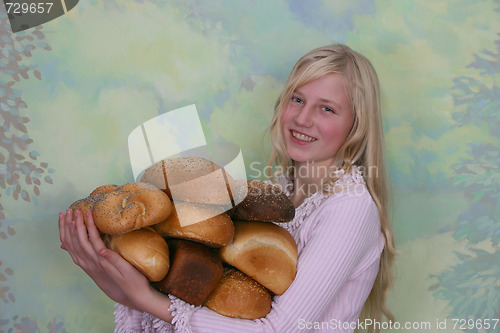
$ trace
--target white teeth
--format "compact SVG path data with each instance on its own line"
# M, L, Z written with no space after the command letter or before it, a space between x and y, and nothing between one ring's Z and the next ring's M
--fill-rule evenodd
M291 132L293 136L294 137L302 141L311 142L311 141L315 141L316 139L312 137L307 136L303 134L298 133L294 131L291 131Z

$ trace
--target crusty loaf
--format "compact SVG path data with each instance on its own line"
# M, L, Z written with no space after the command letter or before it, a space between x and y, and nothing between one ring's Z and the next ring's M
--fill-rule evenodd
M198 204L183 202L177 202L175 205L175 211L167 220L156 225L152 226L158 233L167 238L176 238L189 240L199 242L211 247L221 247L229 243L232 239L234 235L234 226L232 221L226 213L221 213L215 208L209 205ZM185 220L182 225L179 217L180 215Z
M141 182L150 183L165 191L174 202L179 201L185 201L197 203L208 204L223 205L231 207L231 198L228 189L233 186L234 181L228 173L222 168L216 164L206 159L199 157L181 157L177 158L170 158L157 162L146 170L141 178Z
M171 265L169 272L165 278L154 286L161 291L173 295L193 305L201 305L215 287L222 276L223 272L223 268L222 263L213 249L207 247L201 244L189 241L177 239L172 239L168 241L170 251Z
M260 222L234 221L235 229L235 235L232 242L220 249L219 254L223 261L235 267L261 284L275 294L280 295L285 292L293 281L295 277L297 269L297 259L298 255L296 243L293 238L286 230L275 224Z
M269 291L254 280L244 274L240 271L233 268L228 268L224 270L224 275L210 295L203 304L210 309L220 314L228 317L248 319L256 319L264 317L270 312L272 300Z
M233 197L240 197L247 193L243 200L227 213L234 219L250 221L271 222L288 222L294 219L295 213L295 208L292 202L278 186L272 185L261 181L249 180L236 180L233 192Z
M130 183L117 188L110 192L102 193L93 206L93 212L95 224L100 231L109 234L119 234L127 232L156 224L166 220L172 211L172 204L168 196L162 191L150 184L144 183Z
M160 235L150 228L145 228L118 235L109 235L105 237L107 247L119 253L123 258L129 262L145 275L151 281L160 281L166 276L170 266L169 255L169 251L167 243Z

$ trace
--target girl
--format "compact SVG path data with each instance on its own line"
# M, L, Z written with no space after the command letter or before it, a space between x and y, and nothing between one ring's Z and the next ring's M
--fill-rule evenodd
M295 239L299 252L297 276L284 295L274 297L271 311L264 319L248 320L223 317L204 307L194 307L172 296L163 294L152 288L146 278L116 253L105 247L93 222L91 213L87 211L88 231L84 226L82 213L77 210L75 221L71 211L59 214L59 224L62 247L69 252L74 262L82 268L110 298L118 303L115 313L116 332L273 332L320 331L352 332L356 330L378 331L383 315L392 318L385 305L385 296L391 284L391 266L395 252L388 217L388 200L383 155L383 143L378 80L372 65L366 58L344 45L332 45L313 50L300 59L294 67L277 102L270 128L273 148L270 164L274 166L273 182L281 185L296 206L295 220L283 225Z

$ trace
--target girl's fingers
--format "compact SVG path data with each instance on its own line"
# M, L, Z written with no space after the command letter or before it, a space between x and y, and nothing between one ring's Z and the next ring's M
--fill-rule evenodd
M124 260L119 254L109 249L106 248L99 251L100 263L102 267L110 276L114 277L115 280L123 278L122 272L120 268L122 263L120 261ZM128 262L125 263L128 264Z
M92 211L88 210L87 210L86 214L87 220L87 227L89 239L91 244L96 252L100 251L106 247L101 237L93 219Z
M63 248L70 252L73 247L73 238L70 231L72 229L74 229L74 224L72 220L73 212L70 208L66 212L66 214L62 213L60 215L60 219L59 223L60 229L60 235Z
M66 231L65 224L65 214L61 212L59 214L58 226L59 228L60 238L61 244L64 244L65 242L66 237L65 235Z
M82 252L82 256L83 254L96 263L98 260L98 255L92 245L89 241L89 237L83 219L83 215L81 211L77 210L76 213L76 230L77 238L76 240L78 243Z

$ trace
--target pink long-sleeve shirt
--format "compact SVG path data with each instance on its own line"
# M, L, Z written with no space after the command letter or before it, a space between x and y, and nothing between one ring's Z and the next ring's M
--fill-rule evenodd
M343 186L344 190L334 194L317 193L309 197L297 208L294 220L286 224L279 224L291 233L298 246L298 266L295 280L283 295L274 297L270 313L264 318L255 320L237 319L222 316L204 307L194 307L170 295L173 303L169 310L173 311L174 319L172 325L145 313L141 313L118 304L115 313L116 333L142 332L205 332L209 333L218 332L280 332L352 332L359 325L358 318L362 308L371 290L378 271L380 256L385 243L381 230L377 207L367 189L359 169L355 166L350 173L344 174L341 169L340 178L333 186Z

